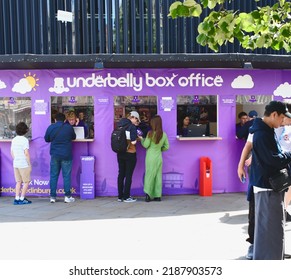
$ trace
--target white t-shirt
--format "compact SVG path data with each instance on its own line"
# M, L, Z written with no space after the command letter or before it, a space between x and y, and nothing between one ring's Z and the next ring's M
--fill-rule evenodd
M29 165L26 159L24 152L27 149L29 149L29 142L27 138L23 136L16 136L16 137L12 139L11 146L11 151L12 151L14 155L13 166L15 168L25 168L29 166Z
M253 134L249 133L248 135L247 142L249 142L253 143Z
M291 150L291 125L286 125L275 129L275 134L276 132L277 139L280 144L281 147L283 151L287 151L290 152Z

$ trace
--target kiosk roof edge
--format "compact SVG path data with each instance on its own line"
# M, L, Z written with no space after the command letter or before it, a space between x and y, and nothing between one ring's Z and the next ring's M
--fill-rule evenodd
M291 69L291 55L241 54L235 53L231 54L219 53L217 54L111 54L73 55L56 55L26 54L0 55L0 69L88 69L101 68L95 66L102 64L103 68L173 68L173 62L176 68L222 68L226 69L239 68L245 68L246 63L250 63L253 69Z

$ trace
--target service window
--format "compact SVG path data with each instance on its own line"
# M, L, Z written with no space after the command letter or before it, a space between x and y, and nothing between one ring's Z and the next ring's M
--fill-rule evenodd
M217 95L188 95L186 96L178 95L177 100L177 135L181 137L207 137L205 136L218 137L217 120Z
M53 123L55 119L55 115L58 113L62 113L65 114L67 120L74 128L76 132L77 136L77 140L84 139L94 139L94 100L93 96L52 96L51 99L51 122Z
M263 117L265 107L272 99L272 95L236 95L236 118L235 122L236 128L236 138L246 140L248 136L248 132L249 128L252 124L253 120L257 117Z
M144 133L142 134L145 135L149 129L151 117L157 114L157 96L114 96L114 127L116 127L120 119L127 116L131 111L136 111L139 113L141 122L139 125L140 130Z
M32 136L31 125L31 97L4 97L0 99L0 139L11 139L16 136L16 125L20 122L25 122L29 129L28 133L25 136L30 140Z

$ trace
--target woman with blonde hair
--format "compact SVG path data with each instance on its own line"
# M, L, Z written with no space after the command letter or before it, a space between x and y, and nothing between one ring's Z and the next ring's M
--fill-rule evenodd
M142 146L146 149L145 169L144 186L144 192L146 195L145 201L148 202L152 199L157 201L161 201L162 191L162 162L163 164L162 156L162 152L169 149L169 145L168 138L162 127L162 120L160 116L156 115L151 119L150 123L151 129L145 138L140 137Z

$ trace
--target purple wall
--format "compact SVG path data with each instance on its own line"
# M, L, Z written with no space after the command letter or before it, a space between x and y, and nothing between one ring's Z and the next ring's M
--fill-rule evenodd
M181 176L183 183L181 188L165 186L163 190L163 194L198 194L199 178L199 157L208 157L212 159L213 169L213 193L228 192L241 192L246 190L246 185L241 184L237 177L237 165L244 142L235 139L236 101L236 95L273 95L277 98L290 97L291 78L290 71L278 70L247 70L199 69L127 69L81 70L30 70L0 71L0 97L30 97L32 102L32 141L30 141L30 152L33 166L32 181L29 191L30 195L45 196L49 195L49 145L43 139L46 129L50 124L50 96L94 96L94 108L95 138L93 142L78 142L74 143L73 193L80 194L79 186L81 167L80 156L95 155L95 190L96 196L107 196L116 195L117 191L116 185L117 167L116 154L110 149L110 135L113 128L113 118L114 114L113 97L117 95L128 96L141 96L150 95L157 96L158 104L158 113L163 119L164 129L169 138L170 149L163 154L164 163L163 168L163 173L168 174L172 172ZM218 95L218 135L223 140L179 141L176 137L176 104L171 111L163 110L160 102L162 97L171 97L175 102L178 95ZM13 195L15 186L10 153L10 142L1 141L1 195ZM138 143L138 161L134 174L132 188L132 195L143 194L142 181L144 170L145 151ZM39 114L39 99L44 101L44 107L43 114Z

